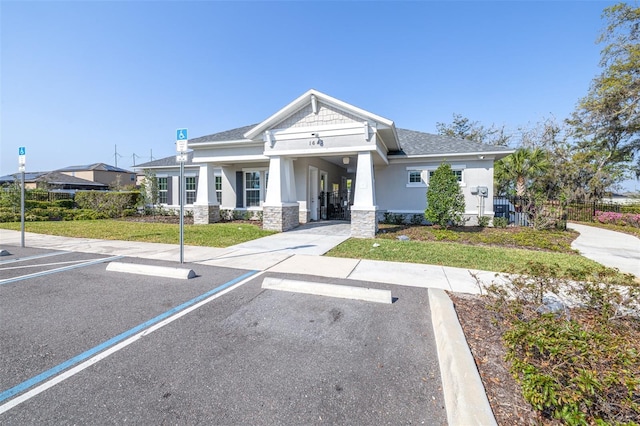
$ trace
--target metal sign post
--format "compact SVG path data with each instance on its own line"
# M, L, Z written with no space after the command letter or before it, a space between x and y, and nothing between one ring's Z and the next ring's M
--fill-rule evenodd
M176 158L180 165L179 188L180 219L180 264L184 263L184 206L185 196L184 173L184 162L186 161L188 144L188 133L186 128L178 129L176 133L176 149L178 154Z
M21 247L24 248L25 246L25 177L26 155L26 147L19 147L19 170L21 173Z

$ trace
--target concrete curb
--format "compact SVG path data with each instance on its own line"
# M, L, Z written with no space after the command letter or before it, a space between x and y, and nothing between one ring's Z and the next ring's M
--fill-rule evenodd
M430 288L428 292L435 338L436 343L448 421L449 425L497 425L478 371L461 327L451 300L443 290Z
M158 266L138 264L117 262L110 262L106 268L107 271L116 272L120 272L152 276L156 276L179 279L188 279L193 278L196 276L195 272L191 269L178 268Z

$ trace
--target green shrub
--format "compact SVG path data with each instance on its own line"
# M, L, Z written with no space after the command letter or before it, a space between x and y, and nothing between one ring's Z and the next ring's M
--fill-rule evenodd
M629 205L625 205L621 206L621 213L640 214L640 204L633 204Z
M489 216L478 216L478 226L482 227L486 227L488 226L491 219Z
M404 216L400 214L396 214L391 212L385 212L384 215L384 223L389 224L399 225L404 223Z
M511 371L520 383L525 399L544 415L558 419L569 425L606 424L633 424L640 416L640 354L636 342L640 335L640 325L636 317L640 312L640 285L623 287L615 284L617 275L615 270L584 271L583 276L588 277L588 281L578 282L558 278L557 268L531 263L532 273L529 277L510 277L499 285L491 285L487 289L491 309L495 311L497 324L504 326L503 338L507 349L507 360L511 365ZM549 295L562 294L574 301L573 307L560 305L556 312L541 309Z
M445 227L451 224L457 225L463 222L463 213L465 210L465 199L459 184L456 175L454 175L450 165L446 163L442 163L435 171L429 181L429 186L427 190L427 207L425 211L425 217L427 221Z
M78 207L82 209L91 209L103 213L109 217L113 218L118 217L124 217L129 209L136 209L140 195L139 191L121 192L80 191L76 193L75 200Z
M499 228L506 228L508 225L508 219L505 217L494 217L493 219L493 223L494 227Z
M75 206L75 201L72 199L62 199L60 200L55 200L52 204L57 207L69 209L73 209Z
M420 225L424 223L424 215L418 214L414 214L411 216L410 223L413 225Z
M0 222L18 222L22 219L20 213L14 213L6 209L1 209L0 212Z

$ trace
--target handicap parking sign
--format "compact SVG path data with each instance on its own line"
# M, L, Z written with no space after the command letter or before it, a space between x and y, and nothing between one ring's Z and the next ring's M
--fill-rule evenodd
M177 129L176 138L177 141L183 140L187 140L188 138L187 129L185 128L181 129Z

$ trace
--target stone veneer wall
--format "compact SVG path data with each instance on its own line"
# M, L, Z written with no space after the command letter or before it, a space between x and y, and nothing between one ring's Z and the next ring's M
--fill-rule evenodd
M263 206L263 229L268 230L273 230L283 232L294 228L300 225L299 216L299 205L293 206Z
M376 210L354 210L352 207L351 214L351 237L356 238L374 238L378 229L378 224Z
M215 223L220 221L220 210L219 205L193 205L194 224L206 224Z
M300 210L299 213L299 223L301 224L305 224L310 222L310 212L307 210Z

